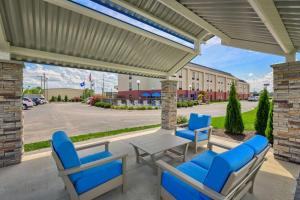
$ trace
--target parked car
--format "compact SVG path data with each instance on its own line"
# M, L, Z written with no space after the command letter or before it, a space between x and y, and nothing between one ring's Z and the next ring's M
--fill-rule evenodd
M33 107L34 105L33 101L31 99L24 97L23 100L23 109L26 110L29 108Z
M259 100L259 96L250 96L249 98L248 96L248 101L258 101Z
M41 100L41 104L45 104L48 103L46 99L43 97L38 98Z
M39 98L35 97L31 99L33 100L32 101L37 105L43 104L42 100Z

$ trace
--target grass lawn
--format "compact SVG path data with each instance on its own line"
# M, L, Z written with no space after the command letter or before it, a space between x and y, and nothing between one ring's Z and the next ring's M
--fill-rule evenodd
M137 127L127 128L117 130L102 132L91 133L74 136L69 137L71 138L71 139L74 143L91 139L104 137L109 136L118 135L118 134L131 132L149 129L153 128L160 127L160 124L156 124L154 125L150 125ZM26 152L32 151L36 150L50 147L50 141L48 140L44 141L42 141L26 144L24 146L25 153Z
M251 131L255 130L254 127L255 120L256 116L257 108L254 109L247 112L242 113L242 117L243 119L245 130ZM212 126L215 128L224 128L225 118L225 116L220 116L222 117L213 117L212 120Z

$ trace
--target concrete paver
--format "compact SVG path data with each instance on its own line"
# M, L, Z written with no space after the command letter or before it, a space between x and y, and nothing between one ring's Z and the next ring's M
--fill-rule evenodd
M26 154L21 164L0 169L0 200L36 200L40 199L47 200L59 199L61 200L68 199L68 194L64 189L64 185L62 181L57 175L57 169L48 149L37 153L37 152ZM157 200L157 177L153 175L151 168L146 165L136 164L134 151L129 142L131 138L145 134L154 134L158 129L151 130L116 136L88 141L89 143L106 140L111 141L111 151L115 154L124 153L128 152L128 190L124 195L119 187L97 198L97 200ZM296 180L300 171L300 166L291 163L275 160L271 150L267 155L268 160L264 164L257 176L255 183L253 194L247 194L243 200L293 200L296 186ZM212 139L217 140L229 145L238 145L234 142L225 140L214 136ZM94 148L93 150L81 152L80 156L99 151L102 148ZM188 153L188 160L195 156L191 147ZM215 151L221 151L216 148ZM81 145L87 142L78 144Z
M34 107L33 109L24 111L24 141L27 143L43 140L48 140L53 132L57 130L64 130L70 135L75 135L94 132L120 129L123 128L140 126L154 124L159 124L161 120L161 110L134 111L105 109L94 107L79 103L53 103ZM214 116L221 116L225 115L226 109L226 103L215 103L213 104L197 106L190 108L182 108L178 109L178 114L189 116L188 115L192 112L207 114ZM241 103L242 111L247 111L253 109L257 104L257 102L252 102L242 101Z

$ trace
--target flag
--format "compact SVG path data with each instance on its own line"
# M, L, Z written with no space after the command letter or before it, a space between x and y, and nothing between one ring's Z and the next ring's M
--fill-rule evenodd
M90 72L89 79L89 81L92 82L92 77Z
M80 86L83 87L85 86L85 82L84 80L81 84L80 82Z

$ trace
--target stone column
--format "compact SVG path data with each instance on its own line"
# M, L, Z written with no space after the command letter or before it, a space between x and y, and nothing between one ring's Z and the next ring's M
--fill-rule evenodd
M177 111L177 80L162 80L161 83L161 101L162 99L161 106L161 127L164 129L170 130L175 128L176 123Z
M273 122L274 148L274 154L276 158L284 160L293 162L300 163L300 62L291 62L289 63L279 64L273 65L274 85L274 105Z
M22 120L23 122L22 113L22 97L23 65L22 63L16 62L6 61L0 60L0 167L3 167L15 164L20 163L23 149L22 147L23 145L23 133Z

